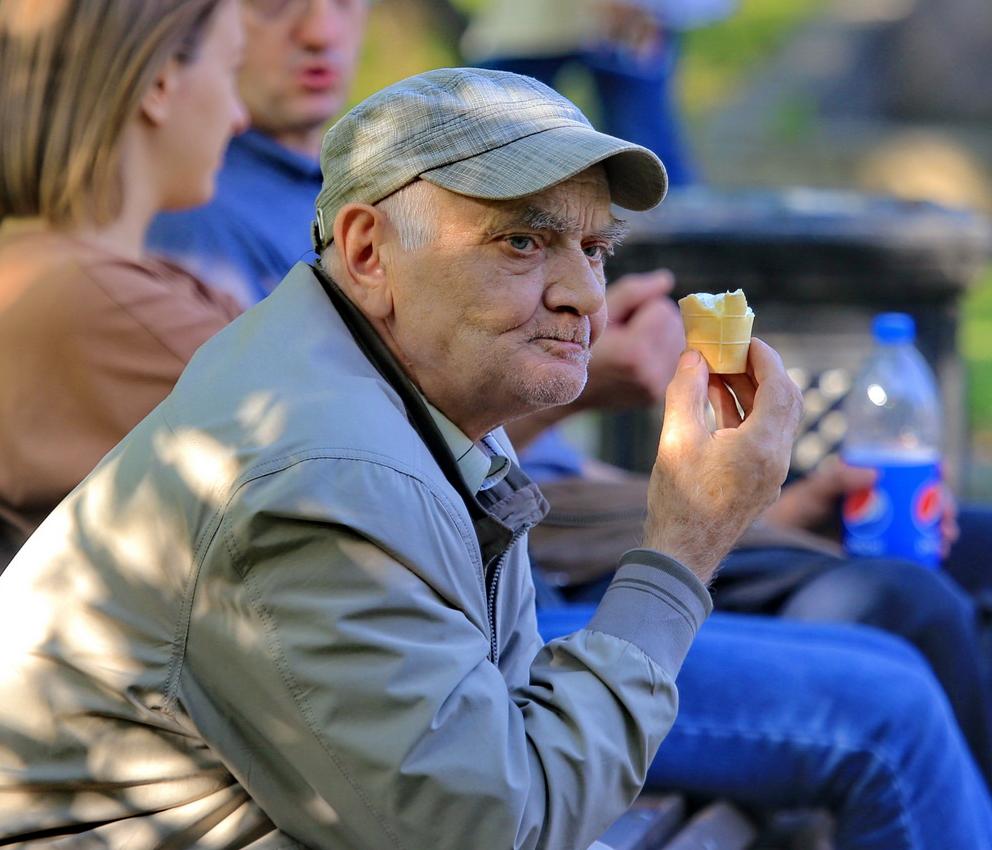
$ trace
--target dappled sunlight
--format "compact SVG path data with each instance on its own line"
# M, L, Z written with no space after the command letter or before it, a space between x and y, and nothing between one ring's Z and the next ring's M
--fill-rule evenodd
M150 536L154 526L150 524L115 525L112 533L102 533L108 526L107 518L126 514L138 506L154 510L151 488L140 485L132 492L127 493L126 504L115 484L112 465L101 469L101 474L92 477L84 498L79 500L79 526L86 529L89 545L96 541L112 561L130 573L140 573L164 544L175 547L180 544L172 537L154 539ZM54 514L65 528L56 529L52 547L58 546L56 541L71 539L70 512L64 511Z
M251 443L262 446L275 442L285 431L287 422L285 405L276 403L273 393L260 391L248 395L235 415L235 419L245 431L245 435Z
M203 501L215 507L219 507L226 491L226 487L237 474L238 464L235 450L202 431L186 428L172 432L158 431L153 438L153 448L160 461L165 465L173 467L193 494Z
M0 692L9 694L21 688L22 676L19 665L34 647L44 644L53 627L51 620L55 610L36 606L3 604L0 600L0 611L7 633L0 643ZM35 578L29 570L9 570L4 576L4 598L23 598L26 588Z
M310 817L315 821L327 824L335 824L340 822L340 817L337 812L329 805L328 801L315 792L312 792L308 799L298 801L301 810L310 813Z

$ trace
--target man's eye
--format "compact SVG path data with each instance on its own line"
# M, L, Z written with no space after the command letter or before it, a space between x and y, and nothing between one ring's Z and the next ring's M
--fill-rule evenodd
M587 257L596 260L605 260L611 253L609 246L599 243L582 246L583 250Z
M534 237L527 235L512 235L506 238L511 248L518 251L525 252L533 249L538 246Z

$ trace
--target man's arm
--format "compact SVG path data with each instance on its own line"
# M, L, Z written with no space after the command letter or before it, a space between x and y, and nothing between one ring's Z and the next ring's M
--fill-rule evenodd
M709 604L704 590L683 568L654 552L634 559L619 571L629 586L614 592L590 627L542 649L512 689L490 658L483 583L441 506L420 484L391 482L384 492L399 493L408 509L403 515L380 499L353 507L399 525L395 538L441 541L435 548L388 553L382 546L346 529L321 508L320 485L361 475L354 461L314 460L253 482L238 496L241 507L258 506L226 521L203 568L192 614L180 698L197 728L278 828L312 848L555 848L585 848L628 806L639 791L651 759L676 715L675 673ZM504 615L498 628L533 635L533 612L524 593L519 621Z

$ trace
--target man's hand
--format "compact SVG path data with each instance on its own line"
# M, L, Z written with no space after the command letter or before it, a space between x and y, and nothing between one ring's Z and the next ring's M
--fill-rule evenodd
M835 518L839 499L848 494L871 487L876 479L876 472L871 469L847 465L836 457L829 457L811 472L783 489L780 499L764 513L763 520L769 524L783 527L810 530L818 529Z
M607 288L608 324L593 349L586 386L576 405L586 409L620 409L652 406L662 400L685 345L684 330L678 307L668 296L674 284L673 274L665 269L652 272L626 275Z
M648 62L659 54L663 45L664 34L657 17L644 4L627 0L606 0L600 3L600 17L597 27L607 45L625 50L629 56L644 62Z
M807 475L784 488L778 501L766 510L762 518L766 523L781 527L808 530L817 530L835 519L839 500L848 494L871 487L877 476L876 470L846 464L836 456L829 457ZM944 485L942 489L941 540L941 555L945 558L960 533L957 521L957 508L955 499L949 488Z
M777 498L788 471L791 451L802 411L801 393L787 374L778 354L758 338L751 341L747 374L710 377L701 355L691 350L684 353L667 391L665 419L648 495L648 517L645 527L645 544L681 561L705 583L710 580L719 563L746 527ZM711 433L706 420L707 397L713 403L718 429Z
M945 483L942 487L941 497L942 501L942 510L940 526L941 540L941 558L947 557L953 545L958 539L960 535L960 529L957 519L957 502L949 487Z

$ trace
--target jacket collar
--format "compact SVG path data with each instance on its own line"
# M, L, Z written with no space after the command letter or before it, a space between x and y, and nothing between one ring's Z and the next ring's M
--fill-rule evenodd
M511 463L506 475L495 487L475 493L466 482L459 468L457 460L424 399L366 318L318 264L312 264L310 268L365 356L397 394L405 407L409 421L426 445L449 483L459 494L471 518L487 571L521 532L543 519L548 510L548 504L538 488L515 463Z

